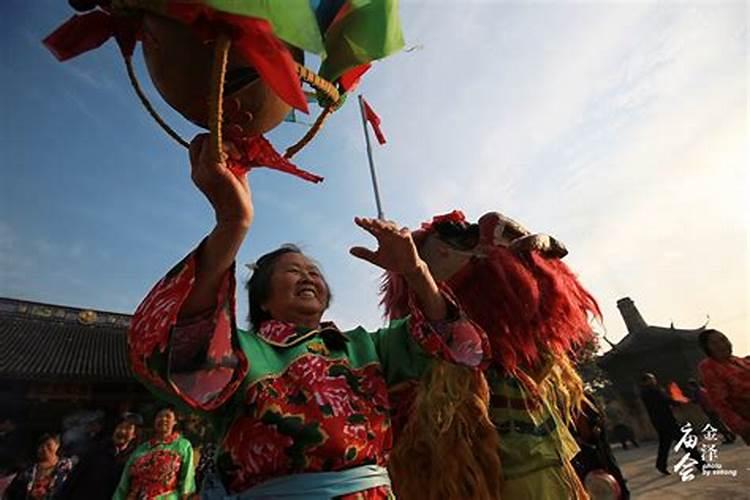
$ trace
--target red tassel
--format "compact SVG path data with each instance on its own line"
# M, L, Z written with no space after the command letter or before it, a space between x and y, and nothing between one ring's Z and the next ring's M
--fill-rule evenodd
M231 137L232 141L242 154L243 158L238 161L228 160L228 168L236 174L243 174L256 167L265 167L284 172L314 183L322 182L323 178L312 173L299 168L281 155L274 149L270 142L260 135L246 137Z
M73 16L43 40L43 44L52 52L59 61L65 61L100 46L115 34L115 26L110 15L104 11L98 10L86 14Z

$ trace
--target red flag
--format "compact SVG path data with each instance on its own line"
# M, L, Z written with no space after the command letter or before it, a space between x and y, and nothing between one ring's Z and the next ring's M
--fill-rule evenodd
M106 12L98 10L81 15L74 15L43 40L44 45L52 52L59 61L64 61L100 46L113 36L115 31L111 16Z
M386 139L380 127L381 119L374 111L366 100L363 97L362 100L364 107L365 118L371 125L375 134L379 144L382 145L386 143Z
M671 382L668 386L668 391L669 397L675 401L682 403L688 403L689 400L684 394L676 383L677 382Z

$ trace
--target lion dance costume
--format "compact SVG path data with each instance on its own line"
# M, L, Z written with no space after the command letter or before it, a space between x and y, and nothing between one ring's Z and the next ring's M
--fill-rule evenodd
M413 234L416 245L435 277L453 291L466 314L487 332L493 352L480 371L436 362L419 384L398 388L393 396L399 407L394 422L400 429L389 467L399 499L441 498L505 499L589 498L570 463L578 448L568 429L584 398L582 381L573 367L574 352L594 336L589 321L601 317L598 305L561 258L568 253L562 244L550 236L533 234L511 219L495 212L483 215L475 225L467 222L460 211L437 217ZM384 277L382 302L389 317L400 317L407 308L406 286L401 277L391 274Z

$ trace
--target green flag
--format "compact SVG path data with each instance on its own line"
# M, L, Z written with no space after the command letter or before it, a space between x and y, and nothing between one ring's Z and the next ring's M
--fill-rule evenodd
M319 74L330 81L334 81L351 68L385 57L403 48L404 44L398 9L398 0L348 0L348 11L333 22L324 35L325 41L326 56L321 65Z

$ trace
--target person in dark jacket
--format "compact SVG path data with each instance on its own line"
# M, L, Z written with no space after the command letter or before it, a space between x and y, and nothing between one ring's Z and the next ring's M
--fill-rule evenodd
M670 474L667 468L667 460L672 442L679 440L682 434L678 423L672 411L672 406L677 406L679 402L669 397L664 390L658 384L656 377L651 373L643 373L641 380L641 398L645 406L651 422L658 435L659 445L656 466L657 470L666 476ZM694 448L686 451L697 461L699 470L704 463L697 450Z
M580 448L580 452L575 456L571 462L581 480L585 484L586 476L590 473L596 471L604 471L611 475L619 486L620 490L619 500L629 500L630 496L626 481L610 447L606 429L606 424L604 412L596 403L594 398L584 400L581 413L571 427L571 431Z
M78 499L97 500L107 500L111 499L121 477L125 464L136 446L136 427L133 419L124 419L116 426L111 438L99 443L82 458L65 485L56 500L74 500Z

